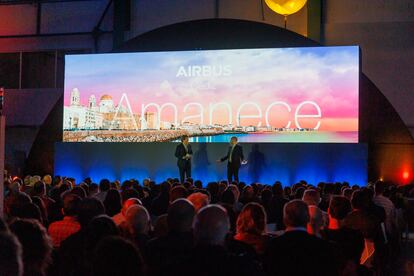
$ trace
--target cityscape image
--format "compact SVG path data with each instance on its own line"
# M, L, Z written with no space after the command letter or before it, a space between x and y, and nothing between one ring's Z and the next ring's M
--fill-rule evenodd
M176 141L183 135L189 135L192 142L228 142L231 136L237 136L241 142L285 142L358 143L359 48L355 46L319 47L194 51L126 53L118 54L67 55L65 62L64 129L64 142L147 142Z

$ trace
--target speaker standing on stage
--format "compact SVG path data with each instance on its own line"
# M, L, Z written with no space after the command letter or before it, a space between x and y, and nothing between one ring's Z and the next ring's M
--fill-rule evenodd
M189 138L187 135L183 135L181 139L181 143L176 147L175 156L177 159L177 164L179 169L180 179L181 183L184 183L184 180L191 177L191 158L193 153L192 150L191 146L189 143Z
M226 156L216 161L218 162L222 162L226 160L228 160L227 169L227 175L229 183L233 182L232 181L233 177L236 182L239 182L239 179L238 175L239 169L242 163L247 162L244 159L243 150L241 146L237 143L238 141L237 137L232 137L230 141L230 146L229 148Z

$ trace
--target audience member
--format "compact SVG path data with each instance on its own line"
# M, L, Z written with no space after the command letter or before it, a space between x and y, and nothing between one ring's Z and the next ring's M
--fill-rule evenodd
M102 202L105 200L107 192L109 191L110 187L110 181L107 179L102 179L99 184L99 192L94 195L94 196Z
M62 241L80 230L80 225L77 218L78 212L78 208L81 201L80 197L71 193L66 193L63 197L63 206L62 210L63 216L63 220L54 222L49 225L48 232L51 238L54 247L59 247Z
M105 207L106 214L111 217L112 217L120 212L122 208L122 201L121 196L118 190L114 189L109 189L111 190L108 190L105 198L103 202L103 203Z
M22 249L20 243L16 237L7 231L0 231L0 275L5 276L23 276L23 270Z
M284 234L270 241L269 245L266 251L264 261L264 266L268 275L334 275L338 272L333 253L333 248L329 243L317 237L310 235L306 232L306 228L309 221L309 212L307 204L301 200L295 199L286 204L284 208L284 222L286 226L286 230Z
M359 231L348 228L344 224L345 219L351 211L351 205L349 200L343 196L332 196L328 210L329 222L328 227L327 227L321 231L322 237L326 240L333 242L338 249L336 252L339 257L341 268L346 269L350 274L359 275L357 270L362 270L359 265L362 252L364 248L364 239L362 235ZM353 270L352 273L348 270Z
M133 205L127 209L125 220L126 218L126 225L128 232L128 236L131 241L135 244L140 251L142 255L146 255L146 246L150 238L149 233L151 230L151 225L150 216L146 208L140 205Z
M122 206L122 208L120 212L112 217L112 218L117 226L118 226L122 225L125 221L125 215L128 208L134 205L142 205L142 202L137 198L130 198L126 200L125 200Z
M168 271L168 268L175 265L188 257L194 245L194 241L192 229L192 225L195 213L193 205L187 199L179 199L174 201L168 209L167 221L169 233L166 236L153 239L147 244L148 252L147 252L150 269L157 273L161 270Z
M144 263L138 249L130 242L120 237L109 236L101 240L97 246L93 255L93 275L108 276L124 276L143 275L144 271Z
M255 251L259 254L263 254L267 242L269 238L266 234L266 220L267 222L266 214L264 209L261 205L257 203L251 202L244 206L241 212L238 217L237 222L237 233L234 237L236 240L241 241L250 245L254 247Z
M203 193L199 192L195 192L197 193L193 193L186 198L193 204L195 211L195 213L198 213L199 210L209 204L209 199L207 195Z
M42 226L38 220L30 219L19 219L10 224L10 229L17 237L22 247L23 257L24 275L30 276L37 275L46 275L46 271L50 263L51 263L52 243L47 233L46 229Z

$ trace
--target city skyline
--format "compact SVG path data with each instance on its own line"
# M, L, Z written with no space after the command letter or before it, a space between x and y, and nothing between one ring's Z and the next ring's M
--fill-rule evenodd
M111 111L116 112L117 106L121 104L124 115L134 114L130 121L138 120L142 131L144 113L154 113L155 128L178 126L184 122L201 126L253 126L258 129L266 128L311 129L323 132L358 132L359 70L359 48L355 46L327 47L223 50L108 54L72 55L66 56L64 105L66 114L76 116L77 108L70 108L71 94L75 90L80 94L79 105L87 107L92 94L95 105L100 105L101 98L111 98ZM99 115L85 110L83 125L87 125L87 119L95 116L100 123ZM116 122L121 130L123 125L129 124L125 115L122 122ZM115 116L104 115L105 122ZM101 113L109 107L99 107ZM112 129L104 123L103 129ZM66 119L65 124L73 124Z

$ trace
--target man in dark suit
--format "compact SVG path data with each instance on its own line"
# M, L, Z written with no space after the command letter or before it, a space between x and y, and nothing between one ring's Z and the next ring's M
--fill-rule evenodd
M180 179L181 183L184 183L184 180L191 177L191 162L192 154L193 154L191 146L189 143L189 138L187 135L183 135L181 139L182 142L176 147L175 156L177 159L177 165L179 169Z
M238 144L238 140L235 136L231 138L230 142L230 146L228 150L227 155L216 161L218 162L222 162L226 160L228 160L227 169L227 175L229 183L232 183L234 177L235 182L239 182L239 176L238 178L239 169L244 159L243 151L242 147Z
M264 257L264 268L268 275L300 275L317 276L338 275L337 260L334 253L333 247L330 243L310 234L306 231L309 220L309 213L307 204L301 200L292 200L284 206L284 221L286 230L284 234L270 241Z

